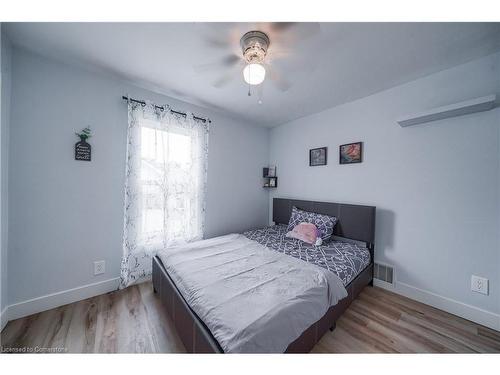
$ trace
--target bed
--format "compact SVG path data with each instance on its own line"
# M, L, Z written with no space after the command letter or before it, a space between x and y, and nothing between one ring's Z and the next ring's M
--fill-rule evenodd
M273 202L273 226L189 244L190 248L172 249L153 258L153 287L171 318L187 351L194 353L271 352L302 353L309 352L328 329L334 329L336 321L367 284L371 286L373 279L373 262L375 227L375 207L369 206L275 198ZM335 238L319 247L313 247L298 240L284 237L293 206L300 209L334 216L339 219L334 229ZM246 277L233 277L232 273L239 275L238 265L243 264L246 269L252 269L255 262L273 282L262 282L262 294L250 287L244 299L224 298L239 288L246 290L247 285L238 283L248 281L249 272L244 273ZM296 298L288 299L286 285L290 285L290 289L297 288L297 284L304 289ZM245 326L241 331L223 331L232 324ZM324 291L328 291L328 302L325 308ZM221 269L219 264L230 264L229 269ZM215 295L210 286L218 282ZM218 273L221 279L206 278ZM254 316L246 314L247 310L256 311ZM258 324L252 324L256 316L260 316ZM266 308L275 314L268 314ZM316 284L307 282L314 279Z

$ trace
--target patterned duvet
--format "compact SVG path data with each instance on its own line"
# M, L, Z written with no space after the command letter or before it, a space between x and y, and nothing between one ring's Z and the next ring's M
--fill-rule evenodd
M333 240L327 242L320 246L316 246L310 245L300 240L285 237L287 226L280 224L260 229L248 231L243 233L246 237L259 243L275 251L280 252L319 266L325 268L339 276L344 285L348 285L370 262L370 254L367 248L351 243Z

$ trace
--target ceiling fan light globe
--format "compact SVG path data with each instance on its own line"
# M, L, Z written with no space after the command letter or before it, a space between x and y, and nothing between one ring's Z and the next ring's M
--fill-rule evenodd
M266 72L265 67L260 64L256 63L253 63L246 65L243 71L244 81L250 85L258 85L262 83L264 81Z

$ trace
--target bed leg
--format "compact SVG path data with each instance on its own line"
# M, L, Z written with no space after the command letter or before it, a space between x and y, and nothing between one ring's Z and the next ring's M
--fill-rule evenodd
M368 285L371 287L375 286L374 285L373 277L372 279L369 283Z
M336 322L334 322L332 326L329 328L330 332L333 332L335 330L336 326Z
M153 284L153 290L154 294L157 294L157 291L155 287L154 286Z

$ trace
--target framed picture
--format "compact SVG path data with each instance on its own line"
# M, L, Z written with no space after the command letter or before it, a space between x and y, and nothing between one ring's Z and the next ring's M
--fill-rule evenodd
M355 143L345 144L339 146L339 163L341 164L362 163L362 142L357 142Z
M321 147L323 148L310 149L309 156L309 160L310 166L319 166L326 165L327 163L327 147Z
M275 177L276 175L276 167L274 166L270 166L268 169L268 176L271 177Z

